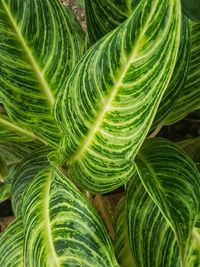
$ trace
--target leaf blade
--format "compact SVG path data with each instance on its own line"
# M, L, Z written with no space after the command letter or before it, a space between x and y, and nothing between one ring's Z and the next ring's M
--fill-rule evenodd
M109 35L102 39L88 51L79 63L70 77L66 88L59 96L55 111L56 119L62 126L66 134L61 145L61 149L67 164L69 177L80 183L90 191L100 193L108 192L125 183L132 176L133 166L132 161L146 136L156 112L159 103L171 77L177 55L180 32L180 9L179 2L166 0L154 3L149 0L141 3L130 18ZM157 27L159 21L165 25L161 32ZM158 45L151 46L152 37ZM150 35L150 29L155 31L154 35ZM163 17L163 13L171 14ZM142 72L146 73L142 79ZM161 66L160 61L165 65ZM155 53L159 57L154 57Z

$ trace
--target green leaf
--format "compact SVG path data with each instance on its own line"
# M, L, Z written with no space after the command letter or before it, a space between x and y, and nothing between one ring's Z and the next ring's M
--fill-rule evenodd
M42 172L36 177L26 193L23 204L23 212L22 212L24 223L24 258L25 266L34 267L65 266L104 267L118 267L114 254L111 242L103 224L95 209L91 205L81 194L78 190L67 178L57 171L51 170L47 170Z
M176 240L175 235L170 225L154 202L145 189L137 173L136 172L134 176L128 184L126 192L126 213L128 228L128 233L132 254L136 263L136 266L145 267L181 267L178 244Z
M159 125L164 119L173 107L181 94L181 91L185 82L186 81L189 69L190 57L190 51L191 47L190 42L190 37L189 20L184 16L182 16L182 20L181 35L179 51L177 60L172 77L167 89L164 94L162 100L160 104L155 118L152 126L155 127Z
M94 43L102 37L113 30L131 16L136 6L141 0L127 0L129 1L123 0L112 1L100 0L85 0L85 6L87 25L88 32L89 38L91 43Z
M140 178L144 186L171 226L176 235L180 249L181 257L183 264L185 261L185 257L189 244L193 227L197 221L200 208L200 175L195 165L187 155L174 144L164 139L153 139L147 141L142 147L136 159L137 170Z
M119 202L116 209L115 220L116 229L115 227L116 234L114 242L115 255L121 267L137 267L135 263L130 249L128 232L128 228L126 218L125 201L125 197L122 197Z
M0 203L1 203L9 198L10 198L11 194L11 184L7 183L0 183Z
M48 147L43 146L35 150L21 161L17 166L12 174L13 181L11 195L12 207L15 215L18 216L21 214L22 203L23 199L23 195L26 191L28 187L31 183L36 175L41 171L47 167L49 166L47 155L52 150Z
M198 267L200 262L199 231L198 224L192 230L191 238L186 257L186 261L184 265L181 265L179 248L176 237L170 225L165 218L158 207L154 202L145 189L137 173L129 183L126 192L126 213L128 225L128 231L131 248L134 258L138 266L145 267L194 267Z
M66 81L71 71L82 54L84 47L84 37L80 27L71 17L61 5L58 0L25 0L0 0L0 98L9 117L18 125L26 131L32 132L53 146L57 145L61 136L61 131L59 127L53 119L52 110L56 96L61 87Z
M15 124L16 123L11 122L7 115L0 115L0 154L2 158L6 163L7 166L9 166L17 163L28 154L35 148L41 145L39 137L34 135L33 133L23 129Z
M180 0L182 1L182 5L183 11L187 16L193 20L198 21L200 22L200 1L198 0Z
M190 22L191 38L191 58L188 76L187 80L182 89L182 92L178 100L175 104L173 108L168 115L164 120L163 124L166 125L174 124L176 122L180 120L193 111L199 109L200 107L200 23L192 22Z
M130 18L114 31L101 40L88 51L76 67L69 79L65 90L61 91L57 102L55 116L65 131L66 135L61 144L61 149L67 163L69 177L82 185L90 191L102 193L113 190L128 181L132 175L134 167L132 162L147 134L151 125L159 104L170 80L176 61L179 45L181 18L180 2L172 0L143 0Z
M8 171L6 163L2 157L0 155L0 182L3 182L8 173Z
M81 7L83 8L85 4L85 2L84 4L85 0L76 0L77 4Z
M186 267L196 267L200 266L200 229L199 227L195 227L192 232L192 237L190 245L189 250L187 257L187 260Z
M23 267L25 266L23 262L23 225L22 220L23 219L19 218L14 221L7 227L5 231L0 237L0 266L5 267Z
M177 143L192 159L195 163L200 163L200 137L196 137L198 138L189 139L181 141Z

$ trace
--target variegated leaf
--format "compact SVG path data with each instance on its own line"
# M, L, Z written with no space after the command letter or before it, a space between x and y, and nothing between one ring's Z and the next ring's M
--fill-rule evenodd
M109 0L110 1L102 0L85 0L85 7L87 23L88 32L89 38L91 43L94 43L102 37L113 30L131 16L137 5L141 0L119 0L115 1Z
M55 116L62 126L66 134L61 145L61 149L68 167L67 172L69 177L75 180L89 190L93 192L108 192L118 187L130 179L134 167L132 162L148 132L159 104L170 80L176 62L179 43L181 21L180 0L143 0L131 17L113 32L101 40L88 51L73 71L65 89L61 91L57 102Z
M128 233L131 250L137 267L181 267L180 257L178 244L175 238L175 235L170 225L164 217L159 209L149 195L145 189L137 173L136 173L129 183L126 192L126 213L128 229Z
M121 267L137 267L134 261L131 250L130 249L129 238L128 233L128 229L126 217L125 202L125 197L122 197L119 202L116 209L115 220L115 228L116 234L114 242L115 255Z
M176 235L180 249L182 262L185 263L185 257L190 241L192 230L197 221L200 208L200 175L195 165L187 155L174 144L164 139L150 139L142 147L136 159L136 165L139 176L147 191L161 211L164 216L171 226Z
M167 89L164 94L161 102L158 109L152 126L155 127L159 125L165 118L170 112L177 101L182 92L181 91L187 78L188 73L189 69L191 46L190 41L190 37L189 20L184 16L182 16L181 38L178 56L177 60L171 80Z
M192 232L192 236L187 257L186 265L184 266L189 267L196 267L200 266L200 229L199 225L195 227Z
M94 0L86 0L86 9L88 29L89 34L91 43L96 41L117 27L129 17L130 17L141 0L116 1ZM190 59L190 44L189 23L189 19L183 15L182 17L181 38L178 57L174 71L169 85L167 89L164 94L155 117L152 127L157 127L167 115L173 107L179 96L184 83L187 77Z
M40 138L27 130L25 130L17 125L11 121L7 115L0 115L0 154L2 158L6 163L6 165L12 165L17 163L18 162L28 154L35 148L41 145Z
M175 104L173 108L163 122L164 125L169 125L174 123L180 120L185 117L185 116L191 112L200 108L200 23L192 22L191 20L190 24L191 36L191 59L188 76L186 82L183 87L181 91L182 91L180 96L178 100Z
M75 186L64 176L55 170L48 169L39 174L34 180L25 195L23 204L24 236L24 260L25 266L34 267L47 267L51 266L62 267L66 266L103 267L118 267L114 254L111 242L103 224L95 209L91 205L81 194Z
M3 267L25 267L23 260L23 225L22 220L20 217L14 221L9 225L5 231L0 237L0 266Z
M126 193L126 214L128 225L128 231L131 247L137 266L144 267L198 267L200 263L200 240L199 221L192 230L190 242L186 256L185 264L181 263L178 243L175 235L170 225L164 217L145 189L138 175L136 174L128 185ZM126 267L132 266L130 265Z
M33 180L36 175L41 171L44 169L49 166L47 155L52 150L48 147L43 146L35 150L29 155L22 160L17 166L12 174L12 180L13 178L11 196L12 203L12 207L15 215L18 216L21 214L21 210L22 206L23 196L26 190Z
M54 120L52 114L52 110L56 96L61 87L66 81L69 74L82 54L83 50L84 40L82 32L80 27L67 11L61 5L58 0L0 0L0 98L10 118L27 132L32 132L53 146L57 144L61 136L61 130Z

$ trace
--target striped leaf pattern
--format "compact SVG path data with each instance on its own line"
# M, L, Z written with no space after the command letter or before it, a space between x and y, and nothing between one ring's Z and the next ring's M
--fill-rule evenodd
M128 231L127 221L126 218L125 201L125 197L122 197L119 202L116 208L115 219L115 228L116 234L114 242L115 255L121 267L137 267L134 261L131 250L130 249Z
M49 164L47 157L47 155L52 150L48 147L43 146L35 150L29 155L22 160L16 167L12 175L13 182L12 183L11 199L12 203L12 207L15 215L18 216L21 214L23 196L26 190L33 180L36 175L41 171L50 165Z
M23 262L23 225L22 220L20 217L14 221L9 225L5 231L0 237L0 266L5 267L23 267L25 266Z
M69 79L66 87L59 95L55 111L55 116L62 126L66 134L62 141L61 149L67 163L69 177L81 184L91 192L108 192L118 187L131 178L134 167L132 162L148 132L160 102L172 75L178 52L181 22L180 1L164 0L159 1L145 0L138 7L131 17L118 28L95 45L88 51L76 67Z
M161 102L158 109L152 126L154 127L161 123L173 107L181 94L181 91L185 82L186 81L189 69L190 57L190 51L191 47L190 42L190 37L189 20L185 17L187 16L182 16L182 20L181 35L179 51L177 60L171 80L167 89L164 94Z
M137 5L141 0L117 0L115 1L111 0L105 1L107 0L85 0L85 5L87 25L89 38L91 43L94 43L102 37L113 30L131 16Z
M163 122L164 125L169 125L174 123L180 120L185 117L185 116L191 112L200 108L200 23L190 21L191 41L191 58L188 76L186 82L181 90L182 92L179 98L173 108Z
M161 212L147 192L144 187L137 173L129 183L126 192L126 213L128 228L128 233L132 254L136 263L136 267L181 267L178 244L175 238L175 235L166 219L164 217Z
M128 231L131 248L133 255L138 267L183 267L198 267L200 262L200 246L199 240L200 235L198 223L196 225L192 230L190 242L186 256L186 260L185 264L182 264L180 258L180 253L178 243L175 235L170 225L163 215L158 207L150 197L137 174L133 178L129 183L126 192L126 216L128 224Z
M103 0L99 1L95 0L86 0L86 12L87 16L88 30L91 42L95 42L102 37L118 26L129 17L131 16L135 9L138 4L141 0L115 1L107 1ZM169 86L164 94L155 117L152 127L158 126L170 111L177 100L180 94L180 92L187 77L190 59L190 43L189 24L189 20L186 16L182 16L181 39L178 56L176 64Z
M0 0L0 98L9 117L27 131L37 133L40 137L53 146L55 146L61 137L61 130L54 120L52 114L52 110L56 96L61 87L66 81L69 74L82 54L83 50L84 37L80 27L74 19L71 19L71 14L66 11L61 5L58 0Z
M34 180L32 184L26 192L24 199L22 216L24 221L24 262L25 266L34 267L65 266L104 267L118 267L114 254L111 242L99 216L96 211L87 200L83 197L72 183L60 173L56 171L47 169L39 174Z
M144 186L171 226L177 237L183 263L185 262L185 256L190 240L192 229L197 221L200 208L199 202L200 196L200 176L195 165L185 153L172 143L164 139L153 139L146 142L141 149L136 159L137 170L140 178Z

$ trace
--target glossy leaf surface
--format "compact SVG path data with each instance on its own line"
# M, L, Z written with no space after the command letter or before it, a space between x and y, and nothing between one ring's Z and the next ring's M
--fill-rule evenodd
M159 1L145 0L138 7L131 17L118 28L95 45L87 52L72 73L65 89L60 93L57 103L55 116L65 131L66 135L61 144L61 149L68 168L67 172L70 178L76 181L92 192L106 192L115 189L130 179L134 167L132 162L148 132L159 104L170 80L176 62L179 44L181 20L180 5L179 1L165 0Z

